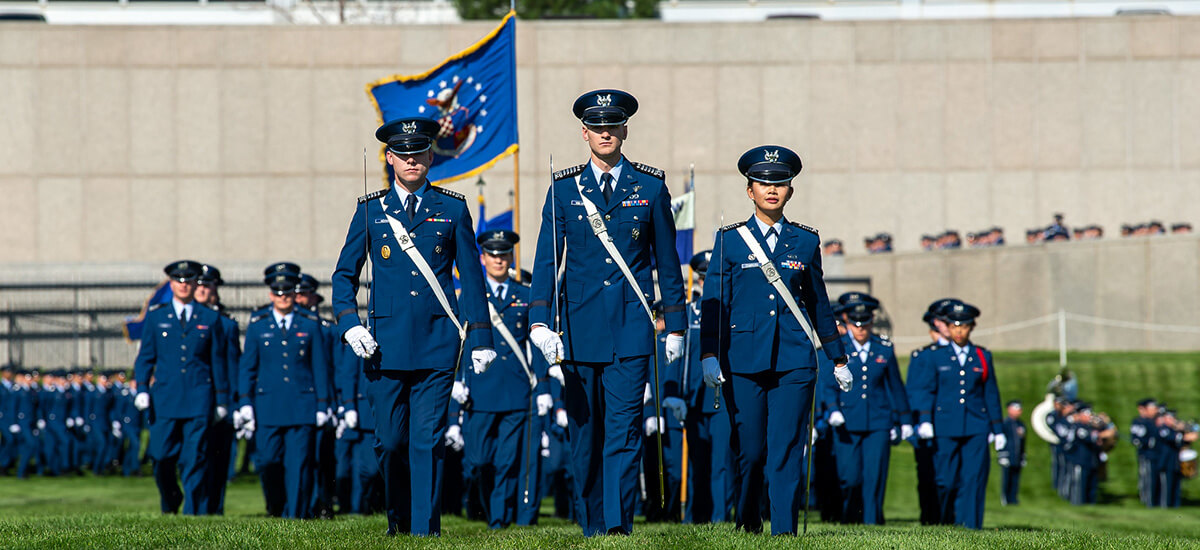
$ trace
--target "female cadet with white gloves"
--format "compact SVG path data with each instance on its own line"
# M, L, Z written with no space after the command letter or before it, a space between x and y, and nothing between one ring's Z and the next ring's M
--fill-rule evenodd
M795 534L802 497L802 471L817 372L816 350L823 345L825 355L835 363L835 374L843 391L849 387L851 375L828 300L822 274L820 241L815 229L785 219L783 209L794 193L790 182L801 172L800 156L783 146L760 146L744 153L738 163L739 172L747 178L747 196L754 202L754 213L748 220L723 227L717 233L707 274L702 304L701 347L705 383L712 387L720 385L733 425L733 441L742 489L736 504L736 527L752 532L762 531L761 493L765 478L769 486L771 534Z

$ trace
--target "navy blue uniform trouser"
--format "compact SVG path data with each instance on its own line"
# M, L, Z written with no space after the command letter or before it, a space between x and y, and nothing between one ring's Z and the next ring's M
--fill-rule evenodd
M733 427L733 446L735 450L741 489L737 500L736 527L752 532L760 532L762 528L762 496L764 480L769 484L770 513L772 534L796 534L797 519L802 502L804 454L810 432L809 423L816 372L816 368L802 368L782 372L768 371L746 375L734 373L723 387Z
M917 470L917 485L920 511L920 524L925 525L935 525L943 523L952 523L953 517L942 518L936 479L935 463L936 449L936 439L914 439L914 458Z
M384 483L389 529L399 534L435 535L440 533L440 495L436 490L444 453L443 439L445 434L448 405L454 372L447 370L387 371L373 370L366 373L368 398L376 419L376 452Z
M472 466L482 494L489 528L496 529L506 527L515 522L519 487L519 478L522 466L527 410L492 412L472 411L467 415L463 430L465 440L464 461Z
M682 428L669 411L663 410L666 423L670 426L662 436L664 485L665 499L660 503L658 483L657 433L645 438L645 449L643 464L646 485L647 501L644 508L646 519L652 521L679 522L682 518L680 495L682 479Z
M236 443L235 432L231 423L226 421L213 423L209 430L209 447L211 451L209 458L210 466L207 470L209 487L208 512L212 514L223 514L225 497L229 466L233 458L231 454L231 442Z
M861 431L847 431L843 425L834 429L834 449L844 502L843 522L861 522L871 525L882 525L884 521L883 508L890 454L890 430ZM857 514L861 509L861 517Z
M542 496L542 484L540 483L542 474L542 427L546 425L546 417L533 417L531 422L527 422L526 427L521 436L521 442L522 449L520 457L521 467L518 483L518 494L516 524L524 526L537 525ZM527 444L529 449L524 449Z
M141 464L140 460L141 448L141 429L133 429L127 425L123 427L121 442L118 447L122 449L121 454L122 471L123 475L127 477L135 475L139 472Z
M206 470L208 463L208 441L209 420L207 416L192 418L159 418L150 425L150 456L155 459L154 474L159 491L161 508L164 513L175 513L183 503L183 513L189 515L204 515L208 513L208 498ZM182 474L182 492L180 488L176 471L177 466Z
M987 444L987 433L967 436L953 437L936 436L936 445L935 466L942 517L953 517L956 524L975 529L981 529L984 511L986 486L989 472L990 460Z
M350 443L350 459L352 463L351 476L350 507L352 512L362 514L369 513L377 509L377 505L382 499L382 480L380 476L379 459L375 451L375 436L373 432L358 430L347 430L357 432L355 437Z
M315 425L295 425L291 426L260 426L255 435L258 442L258 452L256 456L256 466L261 478L269 512L278 514L286 518L305 519L313 516L312 495L315 489L315 462L314 449ZM225 473L223 464L220 472Z
M644 388L648 378L650 357L646 355L620 359L608 364L570 364L563 368L566 381L565 402L569 420L568 439L571 449L571 468L574 484L578 520L585 536L592 536L613 530L631 534L638 486L637 476L642 454L642 419Z
M724 411L704 413L697 408L690 408L686 421L689 468L689 489L686 516L693 524L714 523L728 521L733 498L733 483L734 479L732 451L730 446L731 430L729 415Z
M1011 466L1001 468L1001 495L1002 505L1019 504L1019 493L1020 479L1022 467L1019 465L1009 465Z

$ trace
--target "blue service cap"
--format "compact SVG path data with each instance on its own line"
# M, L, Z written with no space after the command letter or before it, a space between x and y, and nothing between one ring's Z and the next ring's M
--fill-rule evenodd
M302 272L300 266L291 262L279 262L268 265L263 271L264 277L269 277L270 275L287 272L294 275Z
M438 122L426 117L411 117L392 120L379 127L375 133L376 139L387 145L387 149L395 154L405 155L421 153L429 150L440 131L441 127Z
M1156 404L1156 402L1154 398L1147 397L1142 399L1137 402L1137 407L1144 407Z
M703 275L707 272L708 266L711 259L712 251L711 249L697 253L690 259L689 264L693 271Z
M497 255L506 254L512 252L516 243L519 242L519 235L513 231L500 229L501 230L489 230L482 233L477 237L477 242L482 250L486 253Z
M842 306L843 312L847 319L847 321L855 326L860 327L871 323L874 318L874 313L878 306L876 303L858 301L846 303Z
M203 264L198 278L198 284L218 286L224 284L219 269L214 266L207 264Z
M943 314L947 322L956 325L972 324L981 313L979 309L967 303L955 300L955 303L949 305L944 309Z
M297 292L316 292L320 285L319 281L314 277L306 273L299 273L299 280L296 287Z
M264 283L276 294L281 295L294 292L300 281L300 274L289 272L282 272L273 274L264 277Z
M601 89L585 93L576 99L572 108L574 115L585 124L592 126L623 125L635 114L638 108L638 101L630 94L621 90L609 89Z
M202 271L202 265L198 262L190 260L180 260L165 266L163 270L166 275L172 279L179 282L188 282L195 281Z
M859 302L879 306L880 304L879 300L866 293L857 291L852 291L841 294L836 301L843 306L853 303Z
M802 164L800 157L793 151L785 147L774 145L765 145L751 149L743 154L738 161L738 169L747 179L763 183L782 183L789 182L801 172Z
M1005 406L1006 408L1014 406L1021 407L1023 405L1021 400L1017 399L1013 399L1013 400L1008 401Z

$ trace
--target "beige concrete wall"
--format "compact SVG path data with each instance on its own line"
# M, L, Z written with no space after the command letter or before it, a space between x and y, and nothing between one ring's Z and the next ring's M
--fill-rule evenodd
M531 243L553 153L559 168L583 161L587 153L569 105L580 92L599 87L627 88L642 102L625 149L630 158L663 168L677 192L691 163L697 167L699 241L717 225L749 216L735 162L746 148L772 142L795 147L806 163L789 216L846 241L855 254L864 235L892 231L900 251L914 249L918 235L951 227L967 231L996 224L1006 227L1011 241L1060 210L1075 224L1096 221L1114 233L1121 222L1200 219L1200 17L833 23L791 20L749 24L665 24L653 22L523 22L518 25L522 206L526 243ZM267 261L291 258L324 278L331 271L356 196L362 194L361 150L375 151L375 117L363 85L384 76L422 72L487 33L490 22L452 26L389 27L133 28L4 25L0 42L0 279L127 278L137 266L152 272L171 259L191 256L250 276ZM1165 284L1147 276L1177 267L1170 249L1139 255L1144 243L1106 242L1092 245L881 258L848 258L846 271L877 274L877 285L897 287L884 296L902 312L927 304L928 298L987 283L996 289L980 304L1003 319L1023 318L1026 306L1008 305L1005 289L1036 288L1038 305L1095 295L1143 316L1178 307L1178 300L1141 306ZM491 211L507 205L514 164L503 161L487 175ZM1095 277L1109 267L1129 270L1131 285L1096 279L1111 286L1084 291L1064 276ZM902 293L898 285L917 284L910 270L925 270L945 288ZM379 165L371 153L369 181L377 187ZM1195 290L1189 278L1172 284L1175 293ZM473 196L473 181L450 186Z
M1139 349L1188 350L1200 349L1200 236L1183 235L1061 243L958 251L918 252L845 258L846 274L872 277L873 293L882 300L895 326L894 336L905 350L928 343L925 325L919 320L930 303L944 297L957 297L982 309L977 329L994 334L981 334L977 342L1000 349L1058 349L1058 320L1021 328L1009 326L1064 311L1084 316L1144 325L1140 327L1115 327L1068 318L1067 329L1068 349L1105 350Z

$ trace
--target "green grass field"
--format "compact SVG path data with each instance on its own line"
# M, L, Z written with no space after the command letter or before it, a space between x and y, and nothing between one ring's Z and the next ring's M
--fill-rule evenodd
M382 537L387 522L380 516L297 522L264 517L261 491L253 477L242 478L230 487L226 517L190 518L157 514L157 495L151 478L74 478L18 480L0 477L0 548L155 548L204 547L233 548L387 548L432 547L484 549L501 548L739 548L756 549L794 547L865 549L882 548L1200 548L1200 479L1184 482L1184 508L1146 510L1137 502L1133 447L1123 441L1110 455L1109 480L1101 484L1101 504L1075 508L1059 500L1050 486L1048 447L1031 435L1020 506L1001 508L997 494L998 470L990 477L985 529L977 533L953 527L919 527L912 453L908 445L894 446L886 506L889 523L884 527L847 527L819 523L812 514L808 536L802 541L734 532L731 526L636 525L633 536L584 539L572 523L544 516L540 527L489 532L484 524L455 517L443 518L443 536L436 540ZM1200 416L1200 354L1072 353L1071 366L1079 376L1081 397L1110 413L1125 435L1138 398L1150 395L1166 400L1185 417ZM997 370L1003 399L1023 398L1028 413L1058 369L1055 353L997 353Z

